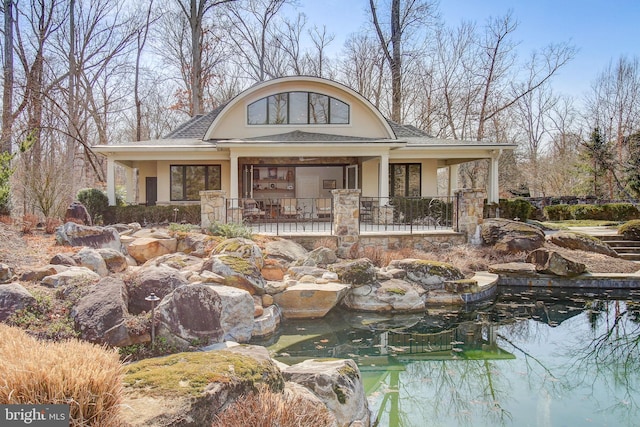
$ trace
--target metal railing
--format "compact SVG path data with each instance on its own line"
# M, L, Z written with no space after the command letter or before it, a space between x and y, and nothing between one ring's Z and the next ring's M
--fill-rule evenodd
M405 231L411 233L418 231L448 229L455 228L454 219L454 210L458 209L457 197L453 196L438 196L434 197L393 197L389 198L369 197L361 197L360 204L360 231Z
M332 234L333 214L332 198L287 198L253 199L242 198L244 199L226 199L226 218L228 222L242 223L251 228L257 233L282 234L304 232L319 232Z

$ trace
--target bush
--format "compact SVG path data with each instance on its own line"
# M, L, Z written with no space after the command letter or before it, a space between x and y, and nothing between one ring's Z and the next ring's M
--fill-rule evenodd
M240 397L237 401L230 405L222 412L215 417L211 427L277 426L286 427L308 426L321 427L334 425L334 418L326 407L300 397L270 391L266 388L262 388L259 392Z
M141 205L117 206L110 206L105 217L105 223L109 224L137 222L141 224L155 224L177 222L182 222L190 224L199 224L201 220L201 207L199 203L195 205L178 205L149 206Z
M622 225L618 229L618 234L623 236L625 239L632 240L640 240L640 220L632 220Z
M105 223L105 217L107 214L107 210L109 207L109 201L106 193L98 189L92 188L88 188L79 190L76 196L77 200L81 202L86 208L94 224Z
M579 204L570 206L571 218L577 220L609 220L612 218L605 218L606 214L604 207L604 205L591 205Z
M518 220L524 222L528 220L535 209L533 205L527 201L522 199L500 199L499 202L500 218L513 219L518 218Z
M209 231L212 235L221 236L227 238L244 237L242 238L252 239L253 237L252 229L243 224L231 223L224 224L220 223L214 223L209 227Z
M70 404L71 426L120 425L119 414L122 396L123 370L116 351L104 349L92 344L75 340L60 342L41 342L29 336L20 329L0 324L0 379L0 404Z
M559 204L557 205L553 205L544 207L544 215L548 220L553 221L559 221L572 219L572 213L569 205L563 204Z
M421 221L428 221L436 225L444 225L448 224L451 218L453 204L437 198L415 198L395 197L390 200L390 204L394 206L393 217L394 223L413 223Z

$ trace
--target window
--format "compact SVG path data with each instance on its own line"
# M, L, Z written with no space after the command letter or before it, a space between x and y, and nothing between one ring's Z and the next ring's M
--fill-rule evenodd
M248 105L247 110L247 121L248 125L281 124L348 124L350 119L349 105L335 98L312 92L285 92L263 98Z
M421 164L390 164L390 196L395 197L421 197Z
M221 190L221 165L172 165L170 168L170 201L194 201L200 199L199 192L205 190Z

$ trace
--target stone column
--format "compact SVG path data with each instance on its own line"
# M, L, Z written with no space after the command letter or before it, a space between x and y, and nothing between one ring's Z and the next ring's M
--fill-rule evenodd
M110 206L116 206L116 200L115 177L115 161L111 157L107 157L107 175L106 179L107 183L107 191L108 201Z
M483 221L483 214L484 204L486 197L486 192L482 189L462 189L455 192L456 197L453 202L458 205L456 210L454 207L453 224L454 230L466 234L468 243L480 243L476 241L479 237L479 226Z
M332 190L333 200L333 232L338 238L338 248L337 253L339 257L347 257L353 245L357 244L359 237L359 210L360 190L356 189L338 189Z
M225 191L215 190L209 190L207 191L200 191L201 203L201 228L206 229L215 223L226 223L225 211L226 195Z

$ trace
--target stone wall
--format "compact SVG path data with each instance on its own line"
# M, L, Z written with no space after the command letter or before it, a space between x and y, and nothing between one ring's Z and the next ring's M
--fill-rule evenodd
M224 191L216 190L209 190L207 191L200 191L201 205L201 228L206 229L215 223L225 223L225 212L226 194Z
M458 209L454 209L453 224L454 230L464 234L467 238L467 242L473 243L474 235L475 237L479 225L483 222L484 210L484 202L486 198L486 192L482 189L462 189L455 192L457 199Z

